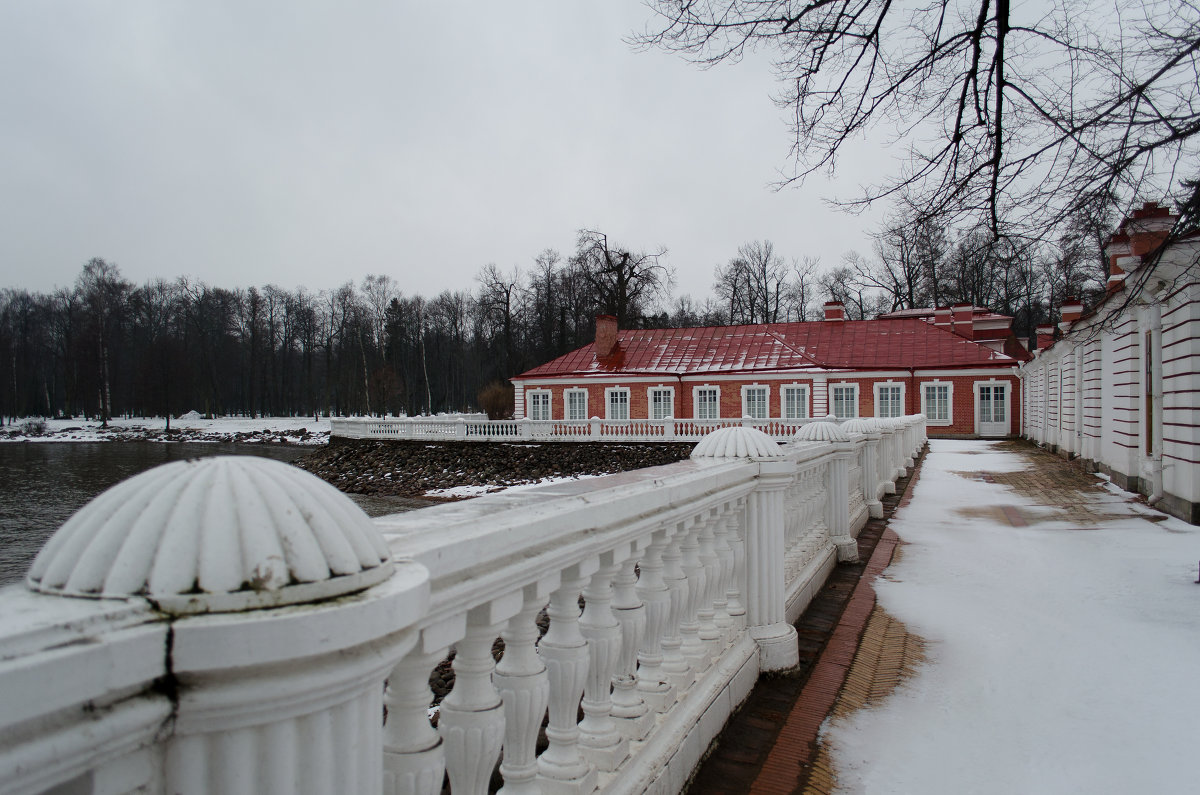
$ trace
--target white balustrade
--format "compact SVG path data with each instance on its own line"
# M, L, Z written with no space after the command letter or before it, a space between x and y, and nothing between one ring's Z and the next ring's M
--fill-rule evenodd
M369 520L324 483L282 488L267 501L290 545L305 549L305 579L214 571L227 561L208 549L161 546L179 572L193 553L225 592L196 591L190 581L163 577L138 587L135 568L154 556L152 524L173 514L164 507L141 512L139 522L103 530L104 543L117 545L74 576L65 555L78 553L86 536L50 541L29 582L0 591L8 617L0 625L0 690L6 697L0 716L0 778L5 792L288 792L437 793L447 777L454 793L483 793L500 777L505 793L670 791L686 781L721 722L744 700L759 672L793 667L798 657L793 619L851 544L853 518L883 492L883 477L923 444L923 420L913 417L849 436L779 445L742 420L722 428L696 421L673 421L672 434L704 436L691 460L641 473L563 483ZM133 497L99 498L85 513L133 510L159 492L204 505L244 499L246 479L215 477L180 468L181 488L174 489L159 469ZM475 417L410 423L450 439L502 432L507 438L536 438L542 426L527 420L485 425ZM660 423L557 422L557 433L583 433L608 425L650 435ZM455 684L439 703L428 682L451 648ZM270 538L249 535L244 549L274 550ZM214 509L213 534L238 518ZM152 590L167 579L180 586L174 595ZM386 425L377 438L401 438L398 426ZM549 626L539 641L539 615L545 606ZM548 747L539 754L536 744L543 721ZM781 432L797 425L770 420L768 430ZM498 664L492 656L498 636L505 644ZM186 486L211 490L198 502ZM80 600L79 582L94 590Z

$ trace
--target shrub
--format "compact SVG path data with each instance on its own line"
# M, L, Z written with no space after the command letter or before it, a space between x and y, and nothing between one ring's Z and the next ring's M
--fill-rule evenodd
M512 418L515 406L514 397L514 391L511 385L498 381L493 381L487 385L478 393L477 397L480 408L487 413L489 420L508 419Z
M21 424L20 429L22 434L28 436L42 436L46 434L48 430L48 426L46 420L41 418L32 418L26 420Z

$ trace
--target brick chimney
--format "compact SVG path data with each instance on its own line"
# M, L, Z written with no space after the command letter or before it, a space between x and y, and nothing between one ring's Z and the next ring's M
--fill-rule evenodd
M1041 324L1036 327L1036 350L1042 350L1053 344L1055 340L1054 332L1055 328L1053 324Z
M824 303L824 319L827 321L843 321L846 319L844 305L841 301L830 301Z
M597 357L605 357L610 355L616 350L618 342L618 322L616 317L611 315L597 315L595 321L595 338L594 347Z
M1126 273L1140 266L1140 258L1153 252L1166 238L1178 218L1169 208L1161 206L1156 202L1145 202L1141 208L1130 212L1121 223L1105 248L1109 263L1109 275L1105 289L1110 294L1122 288Z
M1081 317L1083 310L1083 303L1074 297L1067 297L1060 307L1060 319L1059 328L1063 333L1067 332L1073 323Z
M973 335L973 328L974 306L970 303L960 303L953 305L951 309L952 317L952 330L970 339Z
M953 324L952 313L952 309L948 306L942 306L935 309L933 317L933 324L936 326L946 327L947 329L951 328Z

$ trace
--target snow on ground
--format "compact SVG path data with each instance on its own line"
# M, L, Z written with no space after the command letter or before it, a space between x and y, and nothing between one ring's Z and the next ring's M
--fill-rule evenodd
M102 428L99 421L79 418L61 419L35 419L19 420L0 429L0 441L59 442L93 442L139 440L162 441L215 442L226 441L306 444L319 445L328 442L330 427L328 417L317 421L310 417L275 417L254 419L243 417L221 417L204 420L196 411L171 420L171 434L166 434L164 418L118 418L109 420L109 429ZM37 424L44 424L44 431L38 432Z
M486 485L469 485L429 490L424 493L425 497L448 499L465 499L503 491L510 492L526 490L535 487L596 477L601 477L601 475L577 475L571 476L551 477L523 484L511 486L484 484Z
M1115 488L1096 494L1105 512L1121 516L1087 529L1062 521L1033 521L1050 513L1006 487L955 473L1028 469L1029 460L989 442L933 440L910 504L898 510L890 525L906 543L900 560L875 583L880 605L928 642L924 666L881 705L826 726L842 793L1155 793L1195 791L1197 774L1194 760L1200 708L1197 666L1200 661L1200 585L1196 584L1200 529L1172 518L1154 523L1140 517L1159 513L1125 501L1131 496ZM1018 528L979 518L981 506L1018 505L1031 525Z

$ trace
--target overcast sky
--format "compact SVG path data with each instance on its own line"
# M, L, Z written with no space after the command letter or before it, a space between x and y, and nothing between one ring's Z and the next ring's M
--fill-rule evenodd
M570 255L579 227L597 228L633 250L665 247L678 278L677 294L708 295L714 269L750 239L770 239L787 258L815 256L831 267L850 249L869 252L872 221L825 207L823 198L851 195L890 163L886 154L860 145L832 182L814 179L799 189L772 190L790 145L784 112L770 101L776 86L766 59L705 71L665 52L636 52L621 39L653 19L639 0L508 0L504 2L179 2L155 0L51 2L11 0L0 7L0 285L43 291L73 283L84 261L96 255L117 263L131 281L187 275L224 287L273 284L319 290L379 272L393 276L406 293L435 294L445 289L471 289L482 265L526 266L546 247Z

